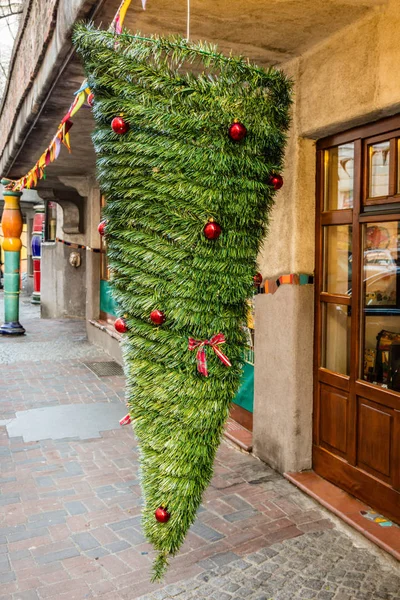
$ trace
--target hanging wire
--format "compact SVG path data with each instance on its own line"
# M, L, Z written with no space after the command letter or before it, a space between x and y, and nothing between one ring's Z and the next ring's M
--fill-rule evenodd
M186 34L187 41L189 41L190 33L190 0L187 0L187 36Z

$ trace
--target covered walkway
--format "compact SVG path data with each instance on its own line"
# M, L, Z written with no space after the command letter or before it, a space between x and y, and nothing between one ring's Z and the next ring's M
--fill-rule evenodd
M314 502L260 461L223 443L218 454L214 478L181 554L173 560L166 580L162 586L148 583L152 551L141 533L137 446L130 426L121 428L117 422L125 413L123 379L117 365L104 353L86 341L84 320L39 320L37 307L22 299L21 319L28 335L14 339L0 338L0 598L11 600L104 598L110 600L143 598L147 600L205 598L223 600L318 598L323 600L380 599L395 600L400 598L400 575L393 561L331 520Z

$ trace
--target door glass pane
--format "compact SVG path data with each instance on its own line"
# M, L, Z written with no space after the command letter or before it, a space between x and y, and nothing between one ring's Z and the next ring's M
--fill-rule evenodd
M389 173L390 151L390 141L388 140L384 142L371 145L368 147L369 155L369 198L384 196L389 195Z
M400 221L378 222L364 225L363 232L363 305L364 346L363 365L361 377L380 386L400 391L400 288L399 283L400 263L399 259Z
M323 291L335 294L351 294L352 256L352 227L349 225L342 225L338 226L330 226L324 227L324 266Z
M321 366L334 372L346 375L350 374L350 328L351 324L350 309L348 306L329 303L322 303L322 357Z
M354 143L347 143L347 144L326 150L324 154L324 211L332 210L349 209L353 208L354 173Z

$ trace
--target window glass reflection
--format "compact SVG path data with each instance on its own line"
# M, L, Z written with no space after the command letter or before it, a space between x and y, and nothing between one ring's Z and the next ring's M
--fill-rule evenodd
M389 193L389 173L390 151L390 140L384 142L375 144L369 146L369 197L371 198L383 196L387 196Z
M400 224L397 220L393 222L378 222L364 225L363 236L363 273L364 357L362 375L364 379L382 387L400 391L400 290L399 281L400 265L399 256L400 242Z
M321 366L334 372L346 375L350 374L350 332L351 320L349 307L347 306L329 303L322 303L322 335L322 361Z
M324 157L324 169L325 173L324 184L324 211L332 210L351 209L353 205L354 177L354 143L349 143L331 149L325 150Z
M348 225L341 225L339 226L328 226L324 228L324 266L323 291L334 294L349 294L351 289L352 259L352 227Z

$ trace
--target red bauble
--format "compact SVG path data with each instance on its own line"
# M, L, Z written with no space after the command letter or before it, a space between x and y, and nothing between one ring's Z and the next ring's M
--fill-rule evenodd
M263 279L263 278L262 274L258 272L253 278L254 285L257 287L261 286Z
M280 189L283 185L283 179L281 175L279 174L274 174L270 176L269 181L269 185L273 186L276 191Z
M116 117L111 121L111 126L114 132L117 134L121 135L126 133L129 129L129 124L121 117Z
M243 123L237 122L235 122L230 125L229 130L229 135L232 140L236 141L240 141L245 138L247 134L247 130Z
M115 330L119 333L125 333L128 331L128 327L126 322L124 318L120 317L116 319L114 323Z
M155 513L155 517L158 522L163 523L167 523L169 520L171 515L170 514L165 508L161 507L160 507L156 509Z
M91 93L87 96L87 102L90 107L92 107L94 102L94 95L95 94Z
M107 220L104 220L100 222L98 226L98 231L101 236L104 236L105 234L106 227L107 223Z
M131 424L131 417L129 413L119 421L119 424L122 426L129 424Z
M218 239L222 232L222 230L221 226L217 223L213 221L209 221L205 226L203 230L204 234L207 239L212 240Z
M150 318L153 324L160 325L164 323L166 319L165 315L162 311L158 310L153 310L150 315Z

